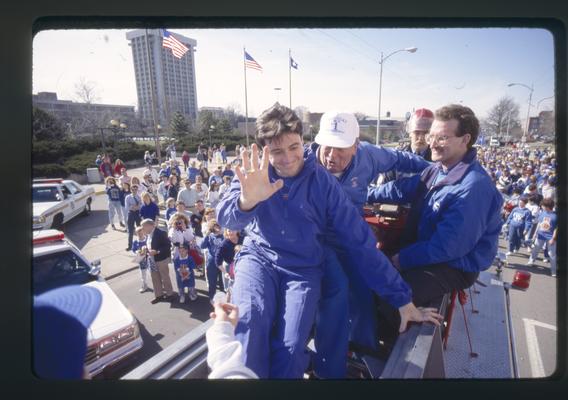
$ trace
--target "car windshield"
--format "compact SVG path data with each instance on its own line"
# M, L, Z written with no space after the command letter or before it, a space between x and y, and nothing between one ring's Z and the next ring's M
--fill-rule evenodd
M55 202L60 201L58 192L57 187L32 187L32 200L34 203L47 202Z
M96 279L93 275L89 274L90 268L82 259L70 250L34 257L33 262L33 290L34 296L48 290L63 286L84 284L92 280Z

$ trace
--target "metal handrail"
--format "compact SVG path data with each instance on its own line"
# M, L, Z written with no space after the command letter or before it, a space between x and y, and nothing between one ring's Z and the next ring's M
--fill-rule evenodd
M135 379L174 379L207 378L207 367L206 363L207 353L207 347L205 335L207 330L212 326L214 320L210 319L197 327L157 354L121 378L122 380Z

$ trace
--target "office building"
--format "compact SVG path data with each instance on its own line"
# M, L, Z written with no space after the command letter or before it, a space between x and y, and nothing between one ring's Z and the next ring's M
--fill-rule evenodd
M156 112L156 122L163 127L168 126L174 114L178 111L185 116L189 123L194 123L197 119L197 104L195 66L194 54L196 50L196 41L173 32L169 33L190 49L180 58L174 57L171 49L162 46L163 30L159 29L148 29L147 33L149 49L150 69L148 63L146 37L146 29L140 29L125 33L126 37L130 42L133 58L138 101L138 110L140 117L151 126L153 118L152 113L151 77L153 83Z

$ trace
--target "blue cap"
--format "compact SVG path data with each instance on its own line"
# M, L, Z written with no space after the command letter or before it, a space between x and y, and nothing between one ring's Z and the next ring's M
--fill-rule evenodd
M101 293L96 288L74 285L55 289L34 297L33 316L33 336L34 344L33 348L35 373L41 378L50 379L79 379L83 378L87 341L88 328L97 315L101 305L102 299Z

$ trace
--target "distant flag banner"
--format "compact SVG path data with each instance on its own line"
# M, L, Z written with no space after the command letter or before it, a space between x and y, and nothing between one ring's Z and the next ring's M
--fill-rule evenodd
M178 40L169 32L165 29L163 29L163 46L172 50L172 53L176 58L181 59L186 52L190 49Z
M250 69L255 69L262 72L262 68L254 59L254 58L245 51L244 53L245 57L245 67L252 68Z
M290 57L290 66L295 69L297 70L298 68L298 64L294 61L292 57Z

